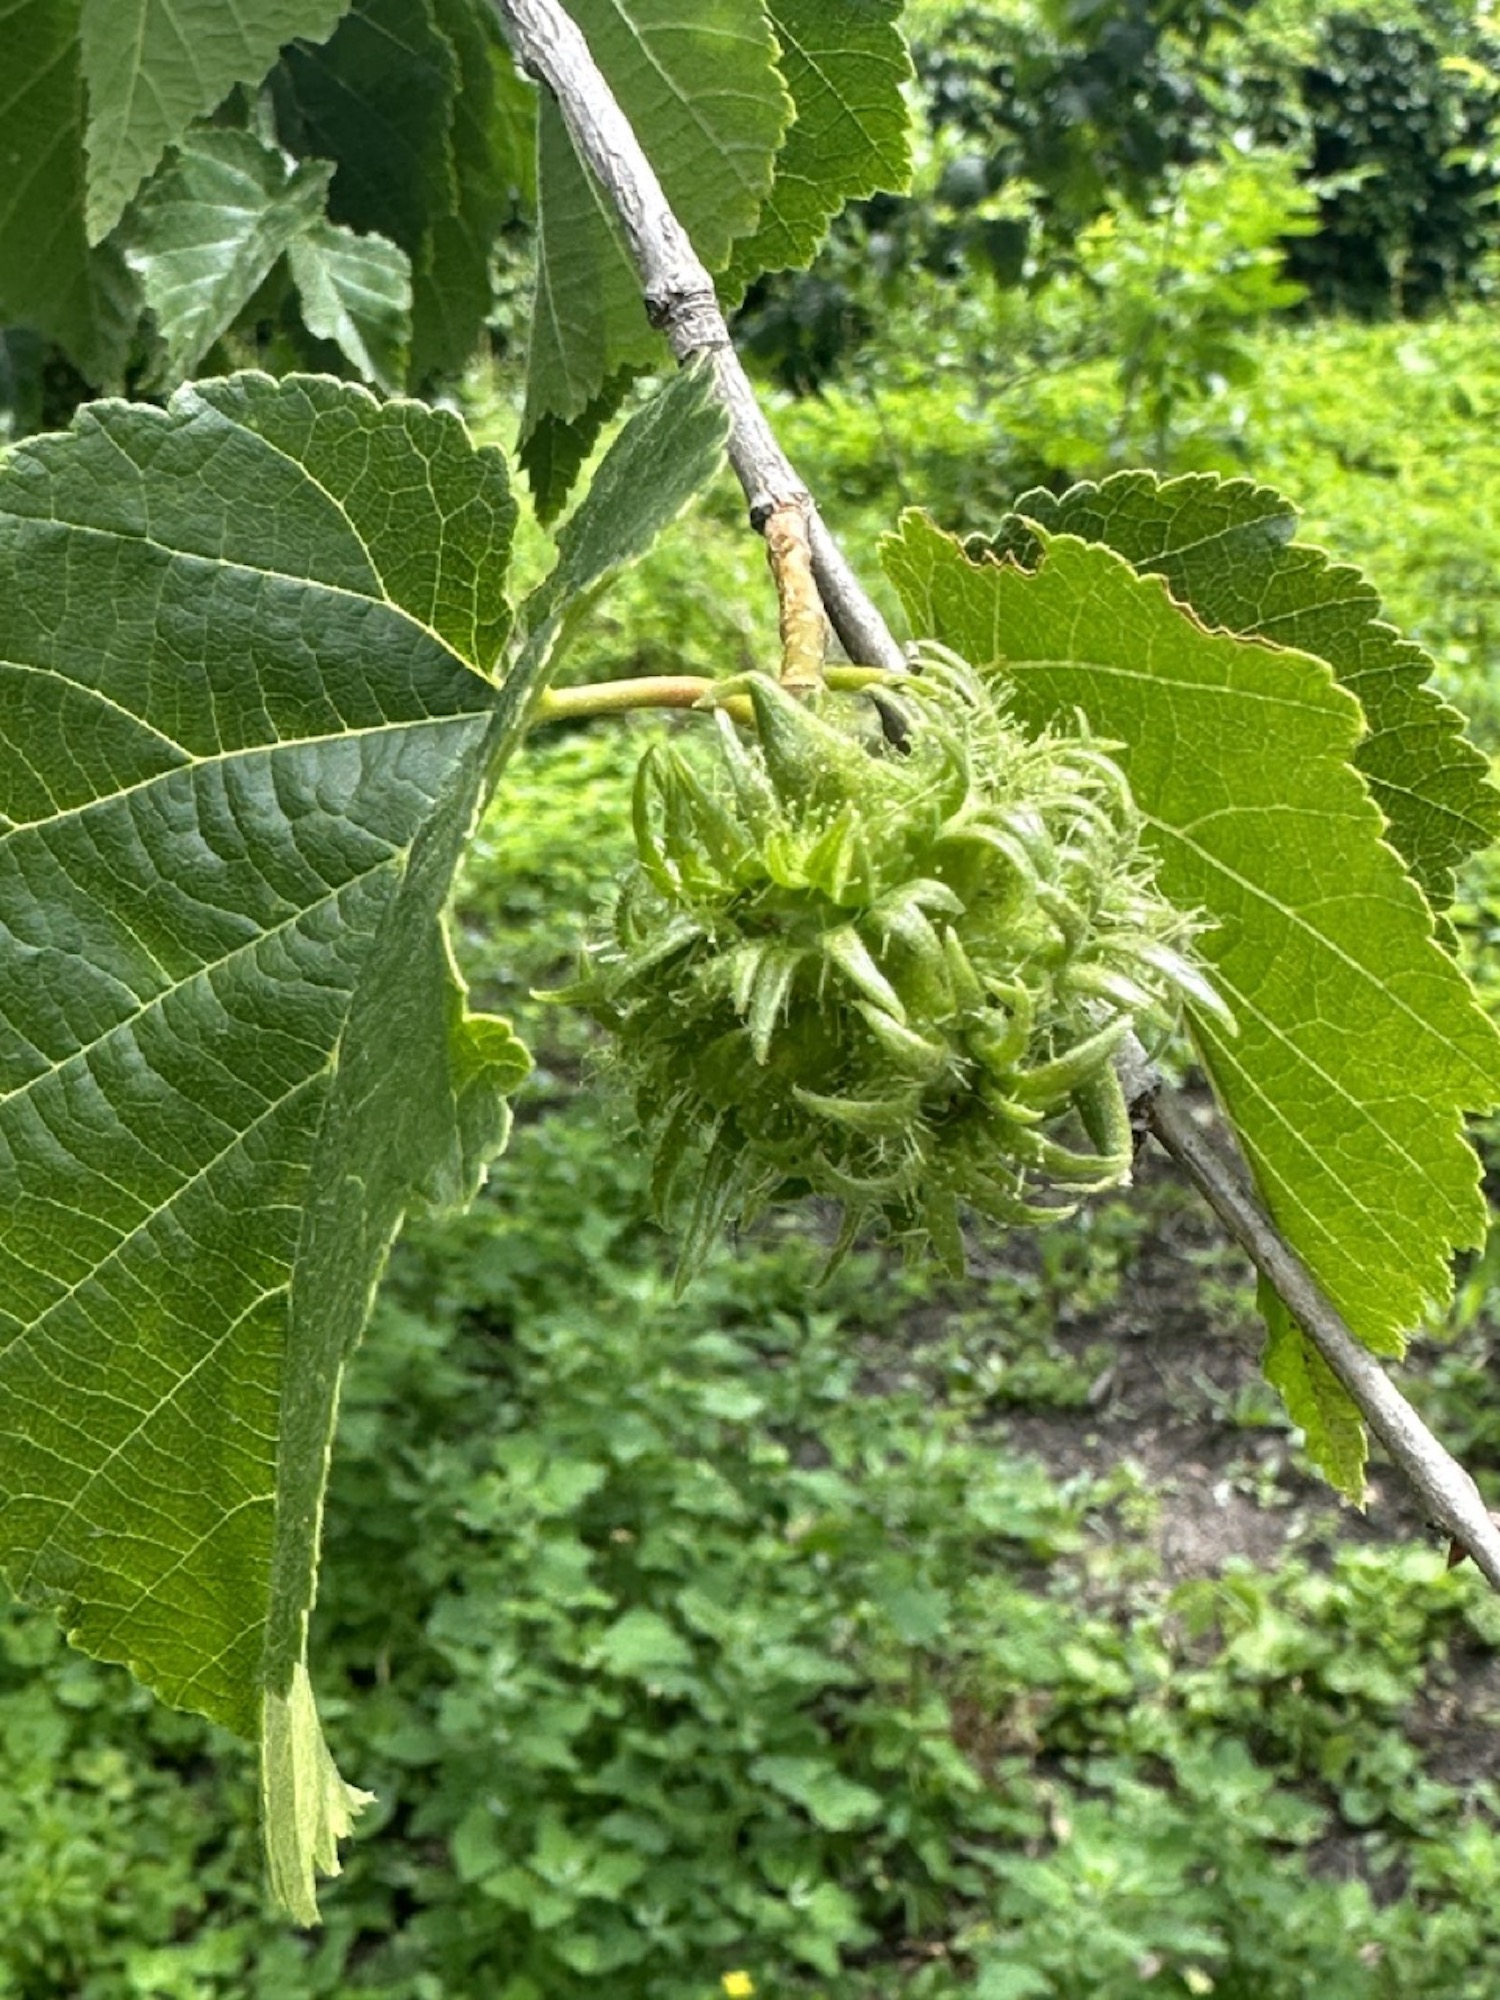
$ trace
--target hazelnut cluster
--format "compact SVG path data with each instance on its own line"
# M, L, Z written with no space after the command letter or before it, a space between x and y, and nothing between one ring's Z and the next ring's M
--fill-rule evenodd
M953 655L927 647L918 673L881 693L887 728L874 730L869 699L824 693L803 701L764 675L733 683L755 721L750 737L719 707L716 771L664 744L646 753L634 789L637 865L569 997L604 1022L654 1155L657 1206L684 1233L684 1269L692 1270L719 1229L807 1193L842 1204L840 1251L870 1227L962 1269L961 1212L966 1206L1003 1223L1038 1224L1070 1213L1077 1197L1127 1179L1133 1146L1115 1058L1127 1034L1169 1032L1186 1001L1223 1011L1191 956L1192 920L1160 896L1125 775L1087 731L1030 737L1008 720L994 691Z

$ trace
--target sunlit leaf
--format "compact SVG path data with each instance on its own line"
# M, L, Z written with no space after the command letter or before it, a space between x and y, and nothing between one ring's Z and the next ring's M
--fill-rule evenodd
M1239 1030L1199 1016L1195 1037L1275 1221L1358 1334L1378 1351L1399 1351L1405 1332L1451 1294L1451 1252L1482 1241L1487 1215L1462 1114L1487 1110L1500 1096L1500 1040L1462 974L1434 939L1432 913L1393 849L1353 757L1364 723L1357 702L1317 657L1209 629L1173 602L1161 577L1140 577L1112 550L1036 529L1037 567L971 559L923 517L908 514L886 560L912 621L993 674L1024 721L1038 728L1082 714L1117 753L1147 820L1163 890L1182 908L1202 910L1214 921L1199 945Z

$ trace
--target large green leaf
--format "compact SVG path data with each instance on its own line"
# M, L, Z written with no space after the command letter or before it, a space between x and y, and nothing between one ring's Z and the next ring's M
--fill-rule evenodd
M776 163L774 183L753 237L737 244L721 290L735 300L760 273L808 264L822 240L829 222L849 201L906 187L910 171L910 117L902 94L912 66L897 25L903 0L765 0L780 49L780 66L795 104L795 118Z
M258 375L180 392L167 412L111 406L16 452L0 475L0 641L9 710L27 723L0 776L2 1216L0 1220L0 1553L19 1592L58 1604L77 1644L253 1739L291 1702L305 1650L321 1500L339 1376L402 1208L424 1189L462 1195L504 1138L503 1092L526 1066L503 1024L467 1018L439 916L484 780L526 692L486 678L510 622L502 588L515 512L499 455L473 452L456 420L313 378L276 386ZM304 1915L312 1893L293 1844L277 1888ZM276 1797L269 1822L284 1835L289 1802Z
M1381 621L1378 594L1356 570L1295 539L1296 512L1280 494L1247 480L1196 474L1162 483L1150 472L1131 471L1056 496L1042 489L1025 495L994 537L969 542L970 554L1011 552L1027 563L1036 549L1029 522L1111 546L1141 572L1164 575L1172 592L1207 623L1318 655L1360 699L1369 727L1354 756L1389 824L1389 837L1436 909L1451 901L1454 869L1500 834L1500 794L1488 783L1486 759L1464 739L1462 718L1426 683L1434 665L1421 648Z
M1004 679L1019 717L1037 729L1083 713L1101 737L1115 742L1148 825L1166 895L1213 920L1200 947L1239 1025L1232 1035L1210 1017L1194 1021L1198 1045L1275 1221L1357 1332L1379 1351L1399 1351L1405 1330L1451 1293L1450 1252L1482 1240L1487 1216L1462 1117L1500 1099L1500 1040L1455 964L1434 940L1431 910L1383 836L1384 824L1351 760L1364 723L1357 703L1320 658L1209 629L1173 601L1160 577L1141 577L1109 549L1036 529L1037 567L971 559L925 518L910 514L888 546L886 563L914 624Z
M127 260L140 277L146 302L154 313L164 349L162 375L171 384L186 377L245 306L289 245L321 219L332 168L321 162L297 163L247 132L203 126L188 133L169 164L150 181L132 210L123 238Z
M81 0L81 9L54 6L56 15L74 14L89 102L87 222L90 240L98 243L117 223L131 197L155 168L168 147L180 141L193 121L213 110L238 83L257 85L275 63L280 46L298 37L317 42L333 31L349 0Z
M674 0L578 0L569 8L657 172L668 199L709 270L728 262L735 239L754 232L771 187L774 163L793 108L776 65L776 47L759 0L699 0L689 9ZM545 512L556 511L566 490L559 471L576 472L631 375L662 360L664 349L647 321L637 275L603 195L574 152L556 105L544 97L539 124L537 305L529 354L521 456L534 480L537 466L550 475L538 495Z
M133 285L114 246L91 250L84 230L84 90L79 58L77 0L0 0L0 45L6 53L0 68L0 320L31 326L60 343L88 379L105 388L117 387L139 308Z
M499 455L473 450L456 418L319 379L245 376L181 390L165 411L111 404L83 412L71 432L19 446L0 468L0 692L16 723L0 759L0 1564L21 1595L56 1606L78 1645L260 1743L272 1887L298 1917L313 1915L313 1867L327 1867L356 1802L323 1749L305 1663L321 1504L340 1376L401 1213L414 1201L464 1201L506 1135L505 1095L527 1065L505 1022L468 1013L442 919L459 853L558 644L603 574L638 552L719 462L723 426L702 380L684 375L618 439L508 670L493 674L512 622L503 587L515 512Z

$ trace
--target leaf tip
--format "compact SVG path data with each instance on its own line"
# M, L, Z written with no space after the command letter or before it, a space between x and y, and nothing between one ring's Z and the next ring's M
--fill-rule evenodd
M285 1695L265 1690L261 1751L262 1812L269 1886L275 1905L302 1927L320 1922L316 1892L317 1875L335 1876L341 1872L337 1843L351 1833L355 1819L374 1800L374 1795L347 1784L340 1775L323 1738L307 1668L299 1660Z

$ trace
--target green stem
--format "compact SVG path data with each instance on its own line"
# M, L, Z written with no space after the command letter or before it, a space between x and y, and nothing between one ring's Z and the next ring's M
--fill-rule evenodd
M722 706L739 720L749 721L751 713L747 700L736 693L713 698L722 683L702 676L641 676L544 692L532 717L532 725L625 714L642 710ZM824 669L824 683L831 689L852 694L891 683L901 683L908 677L878 668L834 665Z
M899 673L879 667L829 664L823 668L823 681L828 688L837 692L856 693L885 686L892 686L898 690L909 685L910 677L906 672Z
M658 708L692 708L713 690L714 682L699 676L648 676L546 691L537 705L532 724L581 719Z

